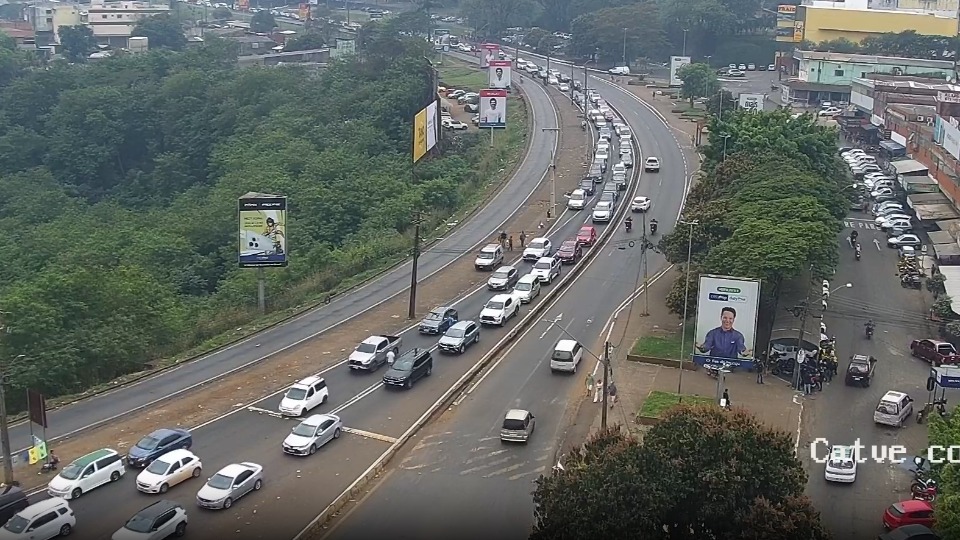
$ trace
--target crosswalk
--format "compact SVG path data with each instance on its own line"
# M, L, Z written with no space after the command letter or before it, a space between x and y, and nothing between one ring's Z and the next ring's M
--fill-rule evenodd
M400 469L430 473L455 473L461 476L475 476L485 478L503 478L510 481L522 481L531 482L535 480L550 467L553 456L551 445L530 443L530 446L502 444L498 436L490 436L482 437L458 435L450 432L429 435L423 438L400 464Z
M844 225L846 228L859 229L864 229L879 230L874 221L870 220L850 219L844 220Z

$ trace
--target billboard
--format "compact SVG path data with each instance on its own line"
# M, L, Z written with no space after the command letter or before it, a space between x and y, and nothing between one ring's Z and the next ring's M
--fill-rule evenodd
M481 45L481 59L480 68L485 69L489 68L490 62L495 61L499 59L500 45L495 43L486 43Z
M699 281L695 342L695 362L708 362L713 359L741 364L752 363L760 289L760 281L742 278L708 275L701 275Z
M288 252L286 238L287 198L282 196L250 192L240 197L238 201L239 233L239 264L240 268L255 267L287 267L287 257Z
M512 62L508 60L493 60L489 62L488 72L489 82L489 88L501 89L510 87L511 83Z
M691 58L688 56L670 56L670 86L682 86L682 81L678 76L678 72L680 68L691 63Z
M479 128L506 128L507 91L502 89L485 89L480 91L480 97L479 101L480 109Z
M436 145L437 137L437 124L436 120L438 112L437 103L434 101L415 115L414 122L413 147L413 162L415 163L421 159L424 155Z
M778 5L777 10L777 19L778 23L781 21L790 21L792 27L792 21L794 21L796 16L796 5Z
M741 93L738 98L740 108L756 112L759 111L763 111L764 107L763 105L765 98L765 94Z
M311 12L311 8L310 4L304 3L299 4L298 14L301 20L306 21L310 19Z
M793 41L796 43L800 43L803 41L804 31L804 21L795 21L794 28L794 32Z

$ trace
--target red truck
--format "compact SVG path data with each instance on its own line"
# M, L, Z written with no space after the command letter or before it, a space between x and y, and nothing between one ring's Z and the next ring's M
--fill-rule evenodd
M934 366L939 366L943 364L960 364L960 355L952 344L948 342L930 339L913 340L910 346L912 355L926 361Z

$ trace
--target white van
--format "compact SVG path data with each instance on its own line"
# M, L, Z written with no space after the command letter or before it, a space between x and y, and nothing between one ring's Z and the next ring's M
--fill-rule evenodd
M64 467L57 476L49 482L47 490L51 497L60 497L66 499L75 499L88 492L106 483L118 481L125 473L125 469L121 455L113 449L101 449L81 457Z
M534 299L539 296L541 289L540 281L538 276L532 273L528 273L520 278L514 287L513 294L515 298L524 304L530 303Z
M879 424L888 425L896 427L902 427L903 423L910 417L913 411L913 399L905 393L896 391L887 391L879 402L874 414L874 423Z
M551 372L562 371L575 373L583 355L583 348L577 341L568 339L561 339L557 343L551 356L550 365Z
M572 191L568 199L567 204L568 209L575 210L581 210L585 207L586 201L586 194L584 190L580 189L577 189Z

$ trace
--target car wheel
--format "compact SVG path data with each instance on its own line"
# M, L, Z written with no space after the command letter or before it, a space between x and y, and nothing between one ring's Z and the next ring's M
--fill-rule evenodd
M426 372L426 376L430 376L432 373L432 364L428 366Z
M223 509L228 509L232 506L232 502L233 502L232 498L227 498L226 500L225 498L223 505Z
M260 490L262 487L262 480L258 479L255 483L253 489L256 491Z
M82 490L79 488L75 488L71 493L71 499L78 499L82 494Z
M329 395L327 394L326 394L322 397L321 404L322 405L327 403Z
M72 533L72 528L70 524L65 524L63 525L62 525L59 531L59 535L62 536L68 536Z
M412 388L412 377L406 380L404 386L408 389Z
M341 430L340 428L336 428L334 433L333 438L336 439L340 438L341 434Z
M197 468L193 470L192 475L193 478L196 478L200 476L202 472L202 468L198 467Z
M186 522L180 522L176 527L174 534L177 537L181 537L185 535L187 524Z
M301 417L305 415L306 410L305 408L301 408L299 411L299 414L298 412L297 417Z
M311 445L308 451L309 455L311 455L315 454L316 450L316 445Z
M121 476L119 472L118 471L114 471L110 476L110 480L111 482L115 482L119 480Z
M169 485L166 483L165 483L160 486L160 490L159 490L161 494L165 494L168 490L169 489Z
M464 346L462 345L460 345L458 349L458 353L461 354L463 354L465 350Z
M474 343L478 343L480 338L479 335L479 333L475 334Z

